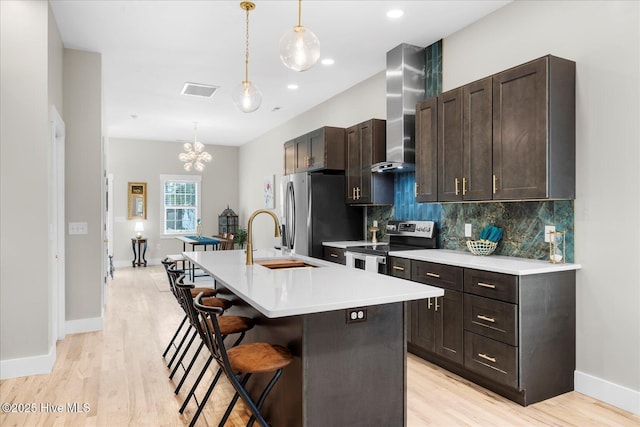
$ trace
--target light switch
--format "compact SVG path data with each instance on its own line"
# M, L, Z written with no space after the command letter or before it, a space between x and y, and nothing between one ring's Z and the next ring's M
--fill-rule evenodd
M75 223L69 223L68 226L68 234L71 235L87 235L88 233L88 224L85 222L77 222Z
M464 233L465 237L472 237L472 224L468 223L466 224L465 225L465 229Z

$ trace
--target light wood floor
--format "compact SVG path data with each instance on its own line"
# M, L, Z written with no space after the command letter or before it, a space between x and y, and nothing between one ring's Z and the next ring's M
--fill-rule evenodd
M71 335L57 344L57 360L51 374L5 380L0 382L0 403L35 404L36 413L0 413L0 426L186 426L196 408L191 404L184 416L177 412L187 391L187 386L177 397L173 392L176 383L168 379L168 372L161 353L182 318L182 314L171 292L160 292L153 277L163 272L161 265L145 268L123 268L116 271L114 280L109 283L104 331L100 332ZM522 407L420 359L410 355L408 362L408 426L600 426L640 426L640 417L574 392L527 407ZM216 426L231 396L230 386L225 381L216 388L197 425ZM59 413L47 412L43 406L47 405L88 404L88 413L63 411ZM247 414L239 405L227 425L240 426L247 422Z

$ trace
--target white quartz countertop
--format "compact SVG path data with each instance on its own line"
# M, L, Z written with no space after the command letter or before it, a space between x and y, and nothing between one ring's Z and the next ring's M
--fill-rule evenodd
M398 257L444 264L455 266L515 275L529 275L581 269L581 264L568 263L564 264L560 263L554 264L548 261L536 260L521 258L496 255L482 256L478 256L468 253L457 251L441 249L431 249L427 250L390 251L388 255Z
M376 245L389 244L385 242L376 242L376 243L369 241L362 240L360 241L343 241L327 242L323 242L322 245L331 247L342 248L344 249L349 247L358 246L372 246Z
M316 266L316 268L270 269L259 264L245 265L245 253L242 249L229 251L208 251L184 252L185 256L242 299L269 318L273 318L322 312L358 307L384 304L442 296L443 289L389 276L348 268L342 265L321 260L297 255L292 257ZM291 258L274 249L254 250L254 262L264 259Z

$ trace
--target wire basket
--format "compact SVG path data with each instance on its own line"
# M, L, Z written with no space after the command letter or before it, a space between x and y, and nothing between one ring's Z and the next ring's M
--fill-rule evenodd
M475 255L485 255L483 256L489 255L494 252L497 246L497 242L494 242L486 240L477 240L475 241L469 240L466 241L467 246L471 253Z

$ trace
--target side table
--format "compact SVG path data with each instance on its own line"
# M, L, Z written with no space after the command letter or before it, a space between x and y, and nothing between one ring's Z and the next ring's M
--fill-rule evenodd
M142 266L147 267L147 261L145 257L147 248L147 238L131 238L132 246L133 253L134 257L132 261L132 265L135 269L136 266Z

